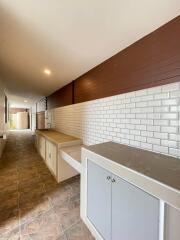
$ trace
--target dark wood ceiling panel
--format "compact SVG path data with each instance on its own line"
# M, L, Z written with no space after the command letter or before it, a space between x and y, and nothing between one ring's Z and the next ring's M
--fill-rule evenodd
M96 99L110 96L122 93L133 91L165 84L180 81L180 15L178 17L131 45L125 49L72 82L54 93L47 98L48 109Z
M50 109L64 106L68 105L73 104L73 83L71 83L69 84L64 87L60 89L54 93L47 97L47 108Z
M179 45L180 39L180 16L179 16L170 22L138 41L101 64L74 81L74 102L77 103L100 98L118 94L141 89L160 85L177 81L180 81L180 49Z

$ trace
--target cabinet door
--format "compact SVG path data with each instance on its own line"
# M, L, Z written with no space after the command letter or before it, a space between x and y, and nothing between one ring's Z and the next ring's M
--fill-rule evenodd
M88 160L88 164L87 183L87 214L88 218L92 223L104 239L109 240L111 239L111 181L109 177L111 176L111 173L110 173L104 169L93 163L92 161Z
M55 176L58 174L56 174L57 172L57 147L55 145L51 143L50 148L50 158L51 162L50 163L50 167Z
M170 206L166 205L165 220L165 239L168 240L179 240L180 238L180 210L174 208Z
M50 142L46 140L46 163L49 168L50 162Z
M141 240L158 240L159 232L159 200L127 182L116 176L113 176L114 182L112 179L112 236L112 240L136 240L134 239Z
M45 161L45 154L46 150L45 147L46 149L45 144L45 138L41 137L39 139L39 149L40 147L39 151L41 156Z
M57 165L56 167L57 161L57 147L52 143L48 141L46 141L46 163L49 168L56 177L57 173Z

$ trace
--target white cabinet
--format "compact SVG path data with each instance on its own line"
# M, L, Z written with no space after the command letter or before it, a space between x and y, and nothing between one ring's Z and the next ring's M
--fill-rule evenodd
M167 206L165 214L166 215L165 224L165 240L179 240L180 238L180 210L173 208L175 207Z
M87 217L99 233L104 240L132 240L136 239L141 240L159 240L159 200L138 188L125 181L91 161L88 159L87 166Z
M136 239L141 240L159 240L159 200L129 183L114 175L112 175L112 180L111 178L112 186L112 240L116 240L120 239L127 240L132 240Z
M44 137L40 136L38 138L38 144L39 152L42 158L45 160L46 154L46 141Z
M63 147L80 144L82 143L82 141L78 139L74 139L70 136L53 131L49 130L50 131L44 131L47 133L44 133L40 131L36 131L36 146L39 153L45 162L50 171L55 178L57 182L61 182L70 178L78 174L78 172L67 163L63 158L60 153L60 149ZM54 135L56 137L50 137ZM57 142L57 136L59 140ZM66 140L69 138L69 141Z
M111 222L111 181L109 181L111 175L109 172L102 168L96 165L90 161L88 161L88 186L87 191L88 189L87 196L88 194L87 207L87 215L90 220L94 225L99 232L103 237L105 239L110 240L111 238L111 228L110 230Z
M56 178L57 176L57 149L56 145L51 142L46 140L46 163L52 173Z

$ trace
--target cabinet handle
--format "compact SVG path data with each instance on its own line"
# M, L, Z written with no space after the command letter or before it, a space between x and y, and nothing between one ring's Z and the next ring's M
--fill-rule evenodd
M111 180L113 184L114 182L115 184L116 180L114 178Z
M110 180L112 178L109 176L107 176L107 180Z

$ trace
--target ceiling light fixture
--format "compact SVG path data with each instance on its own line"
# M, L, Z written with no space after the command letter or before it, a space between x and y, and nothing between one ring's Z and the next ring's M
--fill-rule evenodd
M29 101L25 100L24 99L24 103L27 103Z
M52 72L48 69L44 69L44 73L47 75L50 75L51 73Z

